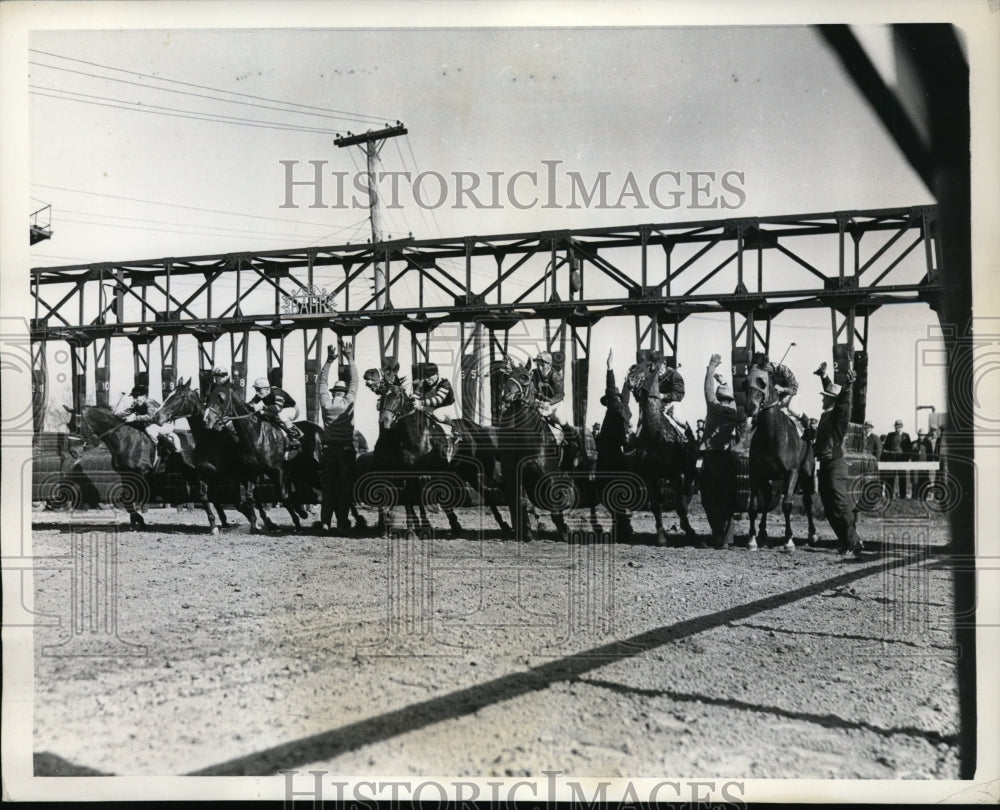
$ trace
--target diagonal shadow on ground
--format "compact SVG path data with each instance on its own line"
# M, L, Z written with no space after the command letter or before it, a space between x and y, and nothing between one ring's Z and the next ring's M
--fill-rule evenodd
M805 721L828 728L869 731L887 738L897 735L903 735L922 738L934 745L940 744L957 745L958 735L943 735L936 731L912 727L892 728L883 728L864 721L854 721L830 714L823 715L788 710L777 707L703 695L627 686L616 682L582 677L574 682L607 689L628 695L635 695L651 698L663 698L680 702L693 702L758 713L774 715L788 719Z
M269 775L309 763L325 761L357 748L451 719L473 714L483 708L530 693L544 690L553 684L575 678L621 659L635 656L672 642L820 594L832 588L927 559L924 552L891 561L883 559L876 565L867 565L809 585L723 610L649 630L630 637L541 664L526 671L510 674L353 723L210 766L186 775Z

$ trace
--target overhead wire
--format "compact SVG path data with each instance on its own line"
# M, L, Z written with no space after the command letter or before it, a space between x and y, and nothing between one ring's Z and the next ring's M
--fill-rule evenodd
M75 74L134 86L149 90L174 93L219 102L247 106L257 110L272 110L280 112L324 118L333 120L350 121L367 124L372 123L355 117L349 117L305 110L298 110L259 104L200 93L163 87L157 87L147 84L76 70L29 60L29 64L60 71L69 72ZM287 104L295 104L290 102L277 102Z
M40 54L82 64L149 78L154 80L223 93L233 95L308 109L349 116L353 119L366 119L371 123L382 123L393 119L371 115L309 105L229 90L153 75L79 59L37 49L28 48L29 52Z
M107 213L97 213L64 208L59 211L59 219L63 221L79 221L66 219L61 215L66 214L73 214L93 217L97 217L136 222L213 230L226 231L234 235L251 234L258 236L266 236L283 237L300 241L304 238L287 231L278 233L255 230L232 228L220 226L203 225L195 223L165 221L145 218L131 217ZM348 230L354 226L346 226L335 229L332 233Z
M119 99L33 85L29 85L29 94L41 97L72 101L96 106L161 115L171 117L218 123L234 124L254 128L264 128L282 131L293 131L318 134L337 135L335 130L324 129L264 122L256 119L245 119L157 105L151 105ZM62 95L40 91L53 91Z
M34 187L120 200L131 202L197 211L205 213L211 213L258 219L319 227L329 228L330 223L320 223L259 215L216 209L210 209L180 204L147 200L119 195L109 194L38 183L31 183Z

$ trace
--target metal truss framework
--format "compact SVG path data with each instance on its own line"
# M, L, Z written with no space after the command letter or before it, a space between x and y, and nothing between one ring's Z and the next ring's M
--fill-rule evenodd
M575 422L583 424L591 326L606 317L633 317L636 348L657 348L675 362L680 322L693 313L728 313L731 324L734 376L739 378L752 351L768 351L771 321L786 309L825 308L832 312L832 341L852 359L855 349L867 351L868 316L882 305L922 303L938 309L942 277L936 206L813 214L427 240L402 239L369 244L38 268L30 270L35 305L32 341L67 341L74 360L74 405L82 403L87 347L94 343L97 381L107 380L108 342L114 336L133 341L136 374L148 370L150 341L160 339L164 391L174 385L178 336L191 335L198 341L202 376L212 369L216 340L230 335L234 376L245 386L247 336L252 330L265 335L270 373L279 379L285 338L294 331L304 332L309 418L315 418L315 384L320 365L323 329L332 329L341 340L371 326L379 329L383 350L397 354L400 325L410 332L414 364L427 359L430 334L443 323L461 323L463 414L477 410L477 386L469 384L473 352L488 344L493 378L506 354L508 330L523 320L544 320L546 344L573 370ZM810 280L802 286L773 288L772 254ZM922 279L893 284L893 273L916 248L923 247ZM808 261L799 248L808 239L821 239L824 254L838 257L836 263ZM391 300L404 278L416 279L415 302L398 310ZM371 290L367 275L377 263L385 268L384 302ZM343 275L331 291L317 289L317 271L335 267ZM701 288L725 271L731 281L730 293L706 292ZM879 233L877 247L865 258L861 247L866 235ZM39 369L44 365L44 351L35 352ZM272 293L263 309L261 289ZM603 291L589 297L587 284ZM864 381L859 390L863 417Z

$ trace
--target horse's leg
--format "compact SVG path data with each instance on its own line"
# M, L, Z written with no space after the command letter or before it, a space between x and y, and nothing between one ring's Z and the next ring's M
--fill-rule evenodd
M209 500L209 488L206 481L199 481L198 494L199 503L205 512L209 523L210 534L215 535L219 535L219 529L216 524L214 512L212 510L212 506Z
M812 500L815 488L815 471L809 472L807 467L805 470L800 470L800 477L802 481L802 501L804 510L808 524L808 541L809 547L813 547L817 544L818 536L815 527L812 506Z
M355 523L355 528L366 528L368 525L367 521L364 516L359 513L357 506L357 504L352 501L350 508L351 515L354 517Z
M129 515L130 527L134 529L141 529L145 528L145 521L137 507L136 502L131 499L123 502Z
M254 506L255 492L254 481L245 481L240 484L241 502L240 511L247 517L250 523L251 532L256 532L260 530L257 520Z
M294 496L292 492L291 482L286 479L284 471L279 468L276 477L278 490L282 505L288 512L292 519L294 530L298 532L301 528L300 517L300 508L294 501ZM306 513L301 516L304 517L309 513Z
M794 551L795 547L794 540L794 534L791 524L791 520L792 500L798 477L798 469L793 469L785 474L783 482L784 488L783 492L782 509L785 521L785 544L780 548L784 552L789 552Z
M756 519L758 511L758 503L760 496L760 486L751 480L749 501L747 510L749 527L748 530L748 550L754 551L758 549L758 545L756 533Z
M675 510L678 516L680 525L686 535L690 538L696 537L696 533L689 521L687 497L680 489L682 478L680 474L675 474L671 483L672 488L676 494L676 505ZM695 544L700 548L704 547L704 542L698 539Z
M647 480L647 490L649 494L649 502L650 508L654 517L657 536L657 545L663 547L667 545L667 540L662 521L662 496L660 487L660 483L657 479L653 478Z

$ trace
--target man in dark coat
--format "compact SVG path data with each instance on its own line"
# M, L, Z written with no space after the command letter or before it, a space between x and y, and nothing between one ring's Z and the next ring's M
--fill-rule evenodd
M353 494L356 457L354 419L354 409L358 388L358 374L354 361L352 345L345 344L343 350L348 362L348 382L338 381L327 390L330 369L337 357L336 346L329 346L326 361L319 374L320 408L324 426L323 439L323 468L321 520L324 529L330 532L332 520L335 514L337 531L343 533L350 529L349 516Z
M903 431L903 424L902 420L896 420L894 427L894 431L887 434L883 446L883 452L882 457L884 461L907 461L911 460L912 444L911 437ZM906 499L908 495L908 472L891 470L886 473L886 482L890 498L897 494L900 499ZM898 479L898 494L896 490L896 483Z

